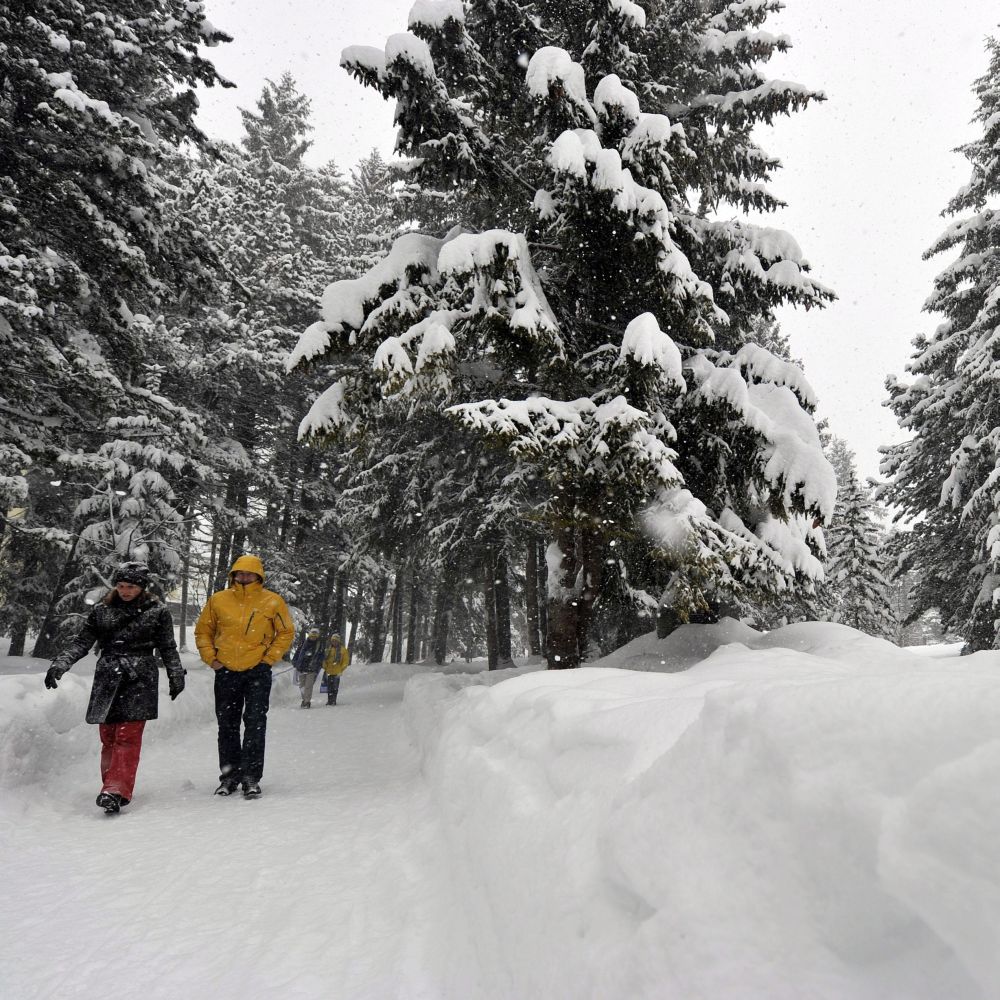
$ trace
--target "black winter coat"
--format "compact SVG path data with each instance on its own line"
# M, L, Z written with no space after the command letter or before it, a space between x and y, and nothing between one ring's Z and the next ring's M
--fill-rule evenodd
M293 662L294 667L301 672L308 673L318 672L325 656L325 644L318 639L314 639L307 637L294 655Z
M88 653L95 643L99 643L101 654L96 666L93 686L86 716L87 723L117 723L155 719L158 713L158 665L154 652L158 650L169 675L183 675L184 671L178 654L170 610L150 593L142 595L132 602L122 601L116 594L110 604L101 603L92 608L80 632L68 648L53 660L53 666L67 669Z

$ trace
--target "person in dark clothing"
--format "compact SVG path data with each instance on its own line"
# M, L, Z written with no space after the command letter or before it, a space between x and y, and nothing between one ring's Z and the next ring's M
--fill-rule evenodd
M318 629L313 628L308 631L305 639L296 651L293 662L296 672L296 678L301 696L301 708L306 709L311 708L311 698L317 675L322 665L325 652L325 644L322 640Z
M172 617L166 606L147 590L150 580L148 566L138 562L128 562L119 567L114 576L114 588L90 611L78 636L54 659L44 678L46 688L57 689L59 679L98 642L100 651L86 717L87 723L98 725L102 747L101 762L102 789L96 801L108 813L116 813L132 799L145 722L158 716L158 664L154 653L158 651L167 672L170 697L174 700L183 689L185 671L181 664L174 635Z

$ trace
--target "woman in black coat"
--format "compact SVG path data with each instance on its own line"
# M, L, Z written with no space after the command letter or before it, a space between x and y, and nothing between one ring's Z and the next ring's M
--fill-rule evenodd
M68 648L54 659L45 677L46 688L56 688L62 675L91 649L95 642L101 646L85 721L98 725L102 744L101 771L103 786L96 802L109 813L117 813L132 797L145 722L158 715L158 665L154 653L158 650L167 671L171 700L184 689L184 674L174 636L172 618L168 608L147 590L150 572L144 563L130 562L119 567L114 578L114 589L90 611L81 631Z

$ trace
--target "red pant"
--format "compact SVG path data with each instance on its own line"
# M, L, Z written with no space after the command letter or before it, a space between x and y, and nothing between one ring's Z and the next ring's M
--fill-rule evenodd
M99 725L100 736L102 744L101 761L102 791L118 793L126 800L132 800L135 778L140 756L142 737L145 721L135 721L124 723Z

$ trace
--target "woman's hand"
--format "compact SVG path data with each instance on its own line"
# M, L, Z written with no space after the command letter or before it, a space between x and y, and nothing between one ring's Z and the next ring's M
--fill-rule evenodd
M59 667L52 665L47 671L44 679L45 687L49 689L56 689L58 686L58 681L69 668Z
M184 690L185 684L184 676L186 671L181 671L168 674L168 686L170 699L173 700Z

